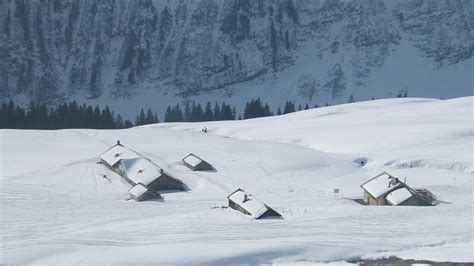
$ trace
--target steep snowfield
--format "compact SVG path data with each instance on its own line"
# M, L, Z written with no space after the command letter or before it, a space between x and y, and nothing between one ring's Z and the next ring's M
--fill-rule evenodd
M372 98L379 99L396 97L400 90L406 88L410 97L450 98L473 95L472 86L474 81L472 77L472 67L474 63L474 59L454 65L437 68L426 58L419 57L415 48L407 42L403 42L387 59L386 63L373 71L370 77L367 77L363 86L356 84L357 78L346 75L347 87L339 98L333 99L327 89L323 86L326 82L321 73L327 74L329 66L344 59L336 56L327 56L322 59L312 43L298 51L294 65L278 73L268 73L256 79L228 86L226 90L211 91L200 95L193 95L186 98L180 98L171 92L156 91L154 84L143 85L143 91L131 98L117 98L111 95L95 99L89 99L86 95L74 97L81 103L103 106L107 105L126 118L133 120L142 108L149 108L158 113L162 121L167 106L194 100L204 105L208 102L227 102L236 108L238 114L242 113L246 103L251 99L260 98L267 102L274 112L283 107L286 101L290 100L303 106L307 103L311 106L318 105L323 106L327 103L338 104L347 102L351 93L357 101L364 101ZM345 74L354 72L349 65L342 68ZM15 98L15 100L26 105L29 101L25 98ZM356 55L356 51L349 50L345 56ZM356 64L356 69L361 67ZM452 88L446 91L446 87Z
M270 262L275 263L293 263L340 262L357 258L375 258L386 256L444 261L473 261L473 126L474 96L449 100L415 99L393 99L373 101L315 109L277 117L231 122L161 124L123 130L1 131L0 200L0 263L65 263L70 264L133 263L213 264ZM97 156L118 141L140 152L184 181L191 190L184 192L164 194L164 200L139 203L127 200L129 185L97 162ZM434 207L407 207L363 206L346 199L363 196L359 185L384 170L403 178L413 187L426 187L445 203ZM239 186L283 214L284 220L254 220L234 211L213 207L226 205L226 196ZM216 166L216 172L192 172L179 161L191 151ZM204 125L210 131L206 134L199 132ZM340 189L340 195L332 194L335 187Z
M224 101L236 107L239 114L250 99L259 97L265 100L275 112L289 99L298 104L322 105L344 103L353 95L357 101L394 97L406 89L410 97L452 98L472 95L474 55L474 38L471 29L474 22L474 1L386 0L336 1L314 0L244 1L237 0L221 1L172 1L168 0L136 1L66 0L49 2L31 0L27 1L0 1L0 53L0 103L11 99L25 107L32 101L56 104L74 100L79 102L103 107L107 104L124 118L134 119L141 109L151 108L163 118L167 106L194 100L202 104L208 101Z

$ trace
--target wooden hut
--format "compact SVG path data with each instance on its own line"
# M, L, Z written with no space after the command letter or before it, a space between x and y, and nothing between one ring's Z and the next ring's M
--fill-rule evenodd
M99 156L101 163L113 171L119 173L117 174L121 174L119 171L118 166L119 162L124 159L131 158L136 158L140 156L136 153L125 147L118 141L117 140L117 144L107 150Z
M172 190L176 190L180 191L185 190L184 183L163 170L148 159L136 152L123 146L119 141L117 144L100 155L101 162L107 167L118 174L132 186L135 186L140 183L147 187L150 190L154 192Z
M121 161L118 167L119 171L126 180L133 186L141 183L147 186L151 190L156 192L161 191L165 191L176 190L180 191L185 190L183 182L167 173L162 169L153 164L152 162L145 158L133 158L129 159L125 159Z
M193 171L200 171L213 170L213 166L206 161L192 153L183 158L183 164Z
M405 206L428 206L432 204L429 201L423 198L423 196L395 177L385 172L380 174L361 185L364 192L363 201L368 205L382 205Z
M239 188L227 197L228 201L229 207L233 209L241 212L247 215L251 216L255 219L272 218L270 217L277 218L283 217L277 212L265 204L256 199L251 195L247 193L243 190Z
M162 197L157 193L148 189L149 188L144 185L140 183L132 187L129 191L130 195L130 199L132 199L138 202L147 200L152 199L157 199Z

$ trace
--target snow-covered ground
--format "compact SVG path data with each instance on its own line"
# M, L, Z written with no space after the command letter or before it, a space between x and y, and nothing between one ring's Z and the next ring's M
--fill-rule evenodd
M367 259L391 256L442 261L474 262L473 248L474 96L447 100L417 99L387 99L321 108L276 117L230 122L159 124L124 130L75 130L40 131L0 130L0 148L0 263L85 264L114 263L222 264L233 263L294 263L341 262L359 258ZM129 185L97 162L97 156L117 141L142 153L186 183L190 191L163 194L164 200L141 202L127 201ZM425 187L446 203L433 207L409 207L363 206L345 198L362 197L360 184L384 170L403 179L412 187ZM236 211L213 207L227 205L226 196L239 187L244 189L282 214L283 220L253 220ZM192 172L179 161L191 151L214 165L216 172ZM209 133L200 133L204 125ZM335 188L341 189L337 196L333 192ZM105 173L110 180L102 178Z

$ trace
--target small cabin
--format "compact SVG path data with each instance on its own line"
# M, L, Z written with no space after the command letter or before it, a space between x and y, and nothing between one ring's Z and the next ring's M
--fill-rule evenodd
M181 191L185 190L185 186L183 182L165 171L156 165L149 159L132 150L125 147L119 142L117 144L99 156L103 164L110 169L118 174L133 187L141 183L143 185L153 192L166 191Z
M423 196L400 180L386 172L380 174L361 185L364 192L363 201L366 205L381 205L404 206L430 206L431 202L423 198Z
M131 150L130 150L125 147L118 141L117 140L117 144L107 150L99 156L101 163L113 171L118 173L118 164L121 160L129 158L135 158L139 157L139 155Z
M118 170L121 174L124 179L133 186L137 184L141 183L145 185L151 190L156 192L161 191L179 190L178 191L184 190L184 186L182 181L178 179L173 177L162 169L155 165L149 160L145 158L140 157L136 158L125 159L121 161L118 166Z
M129 191L130 195L130 199L134 200L138 202L139 202L151 199L158 199L162 197L157 193L148 189L145 185L144 185L140 183L132 187Z
M182 160L184 165L193 171L206 171L213 170L213 166L206 161L199 157L191 153L191 154L188 155Z
M247 193L243 190L239 188L227 197L228 201L229 207L245 214L251 216L255 219L272 218L282 218L281 214L280 214L265 204L260 201L256 199L251 195Z

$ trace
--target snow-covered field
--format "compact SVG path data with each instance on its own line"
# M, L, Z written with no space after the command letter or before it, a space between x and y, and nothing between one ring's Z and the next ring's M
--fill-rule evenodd
M0 201L0 263L85 264L114 263L222 264L233 263L304 263L333 262L338 264L348 260L362 258L366 259L393 256L441 261L473 262L473 187L474 169L473 154L474 96L448 100L418 99L388 99L314 109L277 117L231 122L160 124L124 130L75 130L39 131L1 130ZM190 191L164 194L164 201L127 202L129 185L97 162L97 156L117 141L142 153L186 183ZM403 179L412 187L426 187L445 203L434 207L409 207L363 206L347 199L363 196L360 184L384 170ZM284 220L252 220L237 211L213 207L227 205L226 196L239 186L283 214ZM213 164L217 172L192 172L179 162L190 151ZM209 133L200 133L204 125ZM110 177L110 182L102 177L103 173ZM335 188L341 189L337 196L333 192ZM359 161L367 162L362 168Z

